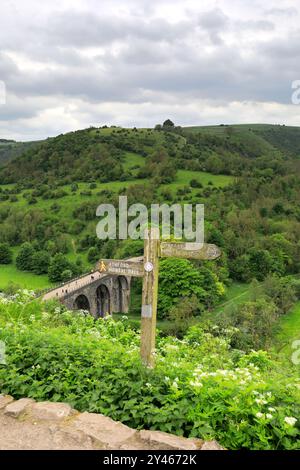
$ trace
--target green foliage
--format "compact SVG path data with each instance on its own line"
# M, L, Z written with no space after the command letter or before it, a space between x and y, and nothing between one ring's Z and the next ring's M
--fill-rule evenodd
M195 179L192 179L190 182L190 186L194 188L201 188L203 187L202 183Z
M91 263L97 263L95 262L99 260L99 249L95 247L91 247L88 252L88 261Z
M75 275L77 270L74 264L69 261L63 254L59 253L53 257L50 263L48 271L49 279L50 281L55 283L63 281L69 279L74 275Z
M0 264L9 264L12 262L13 258L13 256L12 251L7 243L0 243Z
M195 296L199 302L200 309L212 306L220 299L224 292L224 289L222 284L211 270L203 266L197 268L189 261L185 259L179 259L167 258L160 261L159 285L158 302L158 314L160 318L164 318L170 312L171 308L179 303L181 298Z
M117 250L116 254L116 258L120 258L122 259L132 257L136 257L141 256L143 255L144 245L144 241L142 240L133 240L129 239L125 241L124 241L121 245Z
M174 124L170 119L166 119L168 120L165 120L163 124L163 128L174 128Z
M223 328L232 327L236 328L235 333L232 339L232 344L236 347L246 350L253 348L269 348L274 344L274 340L281 324L280 316L286 316L294 305L297 299L297 281L291 277L282 278L275 276L268 276L262 284L254 280L250 286L247 297L248 301L245 303L245 298L237 302L232 302L220 308L218 313L215 317L215 321L217 325ZM292 337L296 335L296 327L294 334L291 334ZM209 314L205 316L209 319Z
M51 258L50 254L46 251L45 250L41 250L34 253L32 257L32 271L36 274L46 274L48 271L49 266Z
M0 240L18 249L25 241L35 245L37 251L47 249L52 256L60 252L66 254L71 261L79 250L85 258L90 247L101 248L96 239L92 240L97 219L95 213L98 204L104 202L117 203L117 194L127 194L129 205L138 202L148 205L154 202L179 202L200 203L205 197L207 231L207 241L221 245L232 279L249 282L254 278L262 280L272 272L281 276L300 272L300 256L299 163L296 158L299 129L279 126L218 126L184 129L169 125L160 127L160 131L145 129L126 129L114 128L88 129L59 136L32 146L24 146L25 153L0 170L0 182L15 182L0 187ZM114 257L124 249L116 243L111 248L109 257ZM277 148L278 140L290 149L288 155ZM5 142L0 148L17 147L15 142ZM139 181L136 177L147 177L151 182ZM91 241L83 246L82 242L88 235ZM209 168L217 174L202 173ZM204 189L196 191L201 184ZM287 143L287 134L291 139Z
M186 333L188 329L195 321L195 317L199 312L199 302L196 296L181 298L178 303L171 308L167 317L170 322L170 326L167 333L177 336L175 337L182 337Z
M18 269L25 271L31 271L33 266L33 258L35 251L32 245L28 242L27 242L22 245L20 250L16 258L16 265Z
M262 284L258 289L258 295L262 295L274 302L278 309L280 314L283 315L287 313L291 308L297 299L297 280L289 277L268 276Z
M109 318L96 320L81 313L68 312L54 303L42 304L30 300L30 293L17 293L14 299L0 298L0 340L5 341L7 366L0 366L0 388L2 393L10 394L17 398L27 396L35 399L67 402L80 411L99 412L132 427L154 429L191 437L217 440L228 449L300 449L299 405L300 401L299 378L296 370L271 358L263 351L253 351L247 354L230 347L231 329L222 336L214 335L199 326L193 326L182 341L172 337L158 338L155 370L147 369L142 366L139 357L139 335L130 328L126 319L116 322Z
M230 311L228 310L218 316L218 324L224 327L233 327L237 328L236 333L231 343L237 348L247 350L263 348L267 348L271 346L275 327L276 327L279 316L279 311L277 306L270 299L268 300L261 298L254 301L246 302L240 305L233 307Z

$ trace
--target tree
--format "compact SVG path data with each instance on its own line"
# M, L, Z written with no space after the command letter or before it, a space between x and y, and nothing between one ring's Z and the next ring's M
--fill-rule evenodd
M70 263L66 257L61 253L57 253L51 261L48 271L49 280L52 282L60 282L64 280L63 275L64 274L65 275L67 271L71 271L73 273L72 267L72 263Z
M95 263L99 258L99 249L95 247L91 247L88 252L88 256L87 257L89 262L91 263Z
M191 297L185 297L180 300L177 305L174 305L171 309L168 315L168 319L170 320L171 324L170 328L168 332L178 337L182 337L186 332L191 325L195 322L195 316L199 311L199 302L196 296L192 295Z
M279 314L286 314L291 308L297 299L296 293L296 289L291 278L288 277L268 276L265 280L262 285L262 289L265 296L275 303L279 310Z
M199 309L203 309L210 306L214 305L219 298L223 295L224 291L223 285L219 281L216 275L206 267L196 268L189 260L183 259L175 259L169 258L160 261L160 273L158 299L158 313L160 318L164 318L170 312L171 308L179 303L181 298L195 295L199 303Z
M249 263L249 256L245 254L241 255L243 256L239 256L233 260L231 260L229 264L231 278L244 282L249 282L253 277L250 270Z
M9 264L11 263L13 258L12 251L7 243L0 243L0 264Z
M64 282L69 281L73 276L72 270L68 269L64 271L63 272L61 275L61 280Z
M223 161L219 157L215 155L210 155L212 156L209 156L206 162L206 170L214 174L218 174L222 173L223 169L224 169L224 165Z
M201 182L200 183L197 179L193 179L191 180L190 181L190 186L193 188L202 188L203 186Z
M274 330L278 321L279 314L278 307L269 299L260 298L254 301L246 302L240 305L232 306L228 307L225 311L218 315L216 320L219 325L226 328L232 326L238 329L232 340L232 346L238 349L245 350L265 348L269 347L272 341Z
M16 265L19 270L27 271L31 271L33 266L33 256L35 252L33 247L29 242L25 242L21 247L16 259Z
M168 120L165 120L163 124L163 128L174 128L174 124L170 119L166 119Z
M32 257L32 269L35 274L46 274L48 271L49 266L51 258L50 254L46 251L42 250L34 253Z

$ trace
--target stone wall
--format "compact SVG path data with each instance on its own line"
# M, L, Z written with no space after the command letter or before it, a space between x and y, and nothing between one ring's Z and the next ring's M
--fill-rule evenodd
M0 433L0 450L21 449L79 449L130 450L224 450L216 441L205 441L198 439L189 439L162 432L144 430L138 431L100 414L85 412L81 413L73 409L67 403L39 402L26 398L15 400L11 397L0 395L0 429L5 430Z

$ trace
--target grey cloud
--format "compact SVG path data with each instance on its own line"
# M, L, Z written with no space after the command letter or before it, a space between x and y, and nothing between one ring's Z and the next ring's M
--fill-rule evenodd
M53 43L67 46L86 47L105 45L114 41L122 40L129 37L150 39L153 41L169 41L186 35L187 33L189 24L184 21L173 24L161 18L155 18L145 19L130 17L111 17L99 16L89 13L77 13L68 11L51 18L46 26L46 41Z
M106 66L105 71L91 62L87 68L71 68L52 70L47 70L42 73L32 74L16 79L12 84L14 92L27 96L31 95L42 96L52 95L80 97L91 102L127 101L134 103L142 103L146 101L151 93L153 103L160 100L160 92L177 97L180 103L181 97L217 99L234 100L270 100L285 102L289 97L288 81L294 78L292 72L283 70L279 71L276 64L266 60L265 56L245 61L238 51L224 46L208 56L199 52L185 61L179 60L157 62L153 68L153 59L140 64L138 57L142 52L139 47L130 49L133 56L128 56L128 52L121 54L113 60L105 62ZM166 58L169 52L165 50Z
M86 11L81 12L70 10L49 13L44 20L24 24L24 31L10 31L5 40L5 22L0 37L0 80L5 80L10 94L18 96L18 101L10 101L6 107L0 108L0 122L24 119L24 123L40 114L42 110L53 109L68 103L81 102L82 112L77 110L78 121L85 125L89 117L89 110L103 122L106 115L110 121L115 117L114 106L153 107L191 104L200 100L209 100L217 106L235 101L290 103L291 81L299 78L300 33L293 28L277 32L278 19L274 13L270 21L259 14L250 18L244 17L239 21L217 8L201 13L197 9L171 20L167 16L159 17L159 8L150 11L148 16L128 12L111 16L108 11L103 10L103 15ZM92 111L101 104L107 111ZM137 124L148 119L137 115ZM187 121L194 118L192 111L188 111ZM95 46L95 57L87 49ZM22 53L21 61L16 57L13 53ZM30 61L39 65L30 69ZM111 105L112 111L108 110L107 103ZM261 36L257 32L268 32ZM123 119L127 119L125 111ZM132 0L131 7L136 3Z
M8 88L7 92L6 101L5 105L0 105L0 121L6 121L10 122L15 120L33 118L31 117L37 116L38 112L42 110L45 104L41 101L35 101L31 99L19 99L11 93Z
M257 31L257 30L264 31L272 31L276 28L273 22L265 20L259 20L257 21L253 20L249 20L247 21L239 21L237 24L239 28L239 29Z
M229 26L229 19L220 8L216 8L200 15L198 22L199 26L203 28L208 33L210 38L212 42L219 45L222 41L220 34Z
M0 50L0 80L5 81L9 81L11 77L19 73L19 69L11 58L6 55L8 54L3 53L2 54Z
M276 8L268 9L264 12L268 15L273 16L291 16L298 15L299 12L298 12L297 8L293 7L289 7L285 8Z

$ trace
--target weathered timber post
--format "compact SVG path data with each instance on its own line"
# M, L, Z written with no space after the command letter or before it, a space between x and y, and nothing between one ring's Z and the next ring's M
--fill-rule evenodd
M141 325L141 344L140 349L142 362L148 367L154 367L154 356L155 348L156 326L157 308L158 288L159 256L160 245L159 234L159 228L151 228L146 231L144 245L144 272L142 298Z

